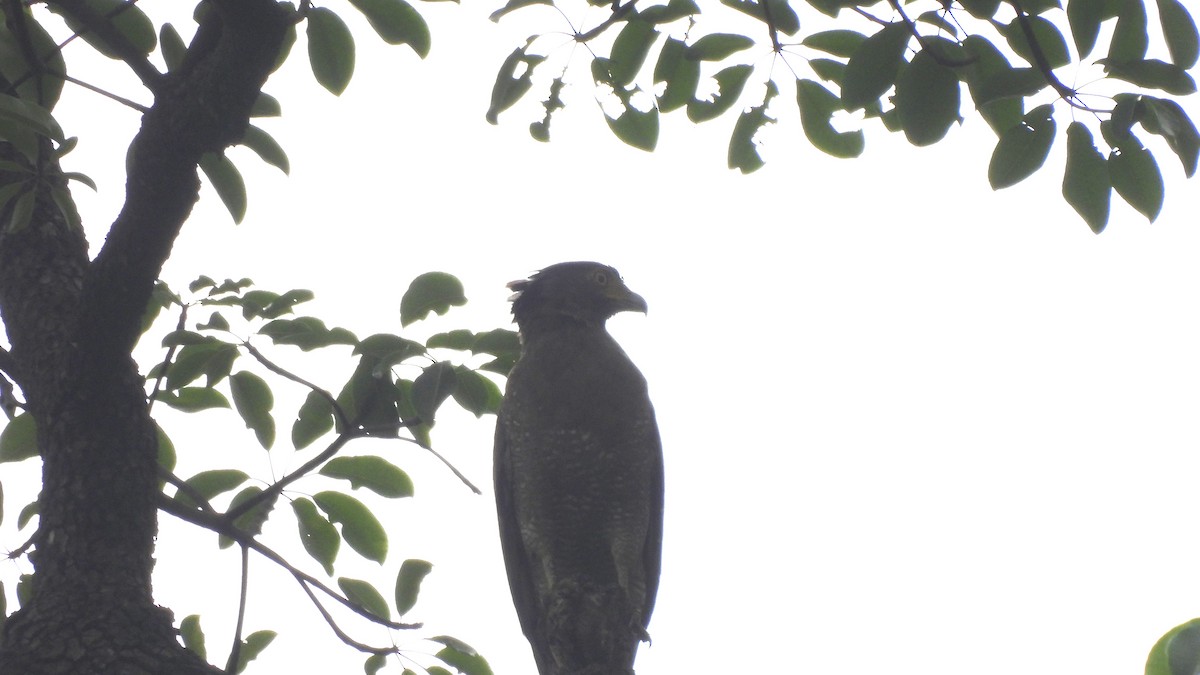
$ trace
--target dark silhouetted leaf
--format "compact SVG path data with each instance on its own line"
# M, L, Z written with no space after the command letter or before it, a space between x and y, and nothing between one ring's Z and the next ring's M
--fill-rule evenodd
M834 112L842 108L837 97L815 81L805 79L797 80L797 103L799 107L802 127L808 140L818 149L835 157L850 158L859 156L864 151L865 141L862 131L841 132L834 129L830 121Z
M1200 39L1195 22L1180 0L1157 0L1157 4L1162 30L1173 64L1184 69L1190 69L1195 65L1200 54Z
M747 49L754 45L754 40L743 35L723 33L714 33L702 37L686 49L686 58L699 61L720 61L739 51Z
M1122 63L1144 59L1148 46L1147 19L1143 0L1111 0L1120 7L1107 58L1116 63Z
M36 425L33 416L27 413L21 413L8 422L0 432L0 463L19 461L39 455Z
M1016 126L1002 134L992 155L988 171L989 184L996 190L1012 186L1028 177L1043 165L1053 142L1056 125L1052 117L1052 104L1046 104L1033 109L1025 115L1021 124Z
M733 130L728 150L727 161L729 168L738 168L743 174L755 171L765 164L759 153L754 137L766 124L775 122L766 112L770 102L780 92L773 81L769 81L763 103L740 114Z
M328 477L348 480L353 490L364 487L384 497L393 498L409 497L413 495L413 485L409 476L395 465L380 457L367 455L340 457L333 458L320 469L319 473Z
M904 23L899 22L888 25L864 41L849 59L843 78L841 93L842 104L846 110L856 110L878 100L893 84L903 62L904 53L911 35Z
M431 45L431 38L428 26L422 16L408 3L403 0L351 0L351 4L364 14L375 31L385 42L392 45L407 44L423 59L428 55Z
M325 491L314 495L314 499L319 508L325 512L331 521L342 525L342 535L348 545L365 558L382 564L386 558L388 547L387 535L379 521L370 510L358 500L341 492Z
M242 371L230 376L230 386L235 408L243 420L247 428L252 430L260 444L266 449L270 450L275 438L275 424L270 414L274 401L269 385L259 375L246 371Z
M909 63L902 67L897 77L894 101L901 127L910 143L919 146L929 145L943 139L953 124L959 120L960 94L959 81L953 71L941 64L926 50L921 50Z
M395 599L398 613L402 616L414 607L418 598L421 584L424 579L432 570L432 564L426 561L417 559L409 559L404 561L397 576L395 590Z
M453 306L461 306L467 302L462 284L455 276L442 272L431 272L420 275L413 280L401 300L401 321L404 326L425 318L431 312L442 316Z
M1100 59L1096 62L1103 66L1109 76L1130 82L1143 87L1158 89L1180 96L1196 93L1197 88L1195 81L1181 67L1156 59L1149 59L1118 63L1110 59Z
M412 402L419 419L427 424L432 425L436 411L440 406L454 391L457 383L454 366L448 362L442 361L426 367L413 383L412 392Z
M333 11L323 7L310 7L307 17L308 54L311 68L318 83L335 95L339 95L346 89L353 75L355 64L355 47L353 37L349 29L342 19Z
M216 496L233 490L239 487L250 478L244 471L229 469L219 469L200 472L185 481L186 484L207 501L211 502ZM199 506L189 493L181 490L176 493L174 497L177 502L189 507L195 507Z
M1063 197L1085 221L1094 232L1099 233L1105 228L1109 217L1112 187L1104 157L1095 147L1091 133L1082 122L1072 122L1067 129L1067 146L1066 165L1062 188Z
M700 75L700 63L686 58L687 46L682 40L668 37L662 48L654 70L654 83L666 82L666 87L656 101L661 112L670 112L684 106L694 98Z
M337 582L339 587L350 601L374 615L384 619L390 620L391 616L390 610L383 597L374 586L363 580L345 577L340 577Z
M767 8L770 13L771 24L780 32L789 36L794 35L800 28L799 18L786 0L766 0ZM762 5L762 0L721 0L721 3L767 23L767 12Z
M240 173L231 161L223 155L209 152L203 155L199 165L212 186L231 215L235 223L240 223L244 218L247 207L247 195L245 183Z
M1142 96L1141 100L1146 111L1141 121L1144 128L1151 133L1162 136L1175 154L1179 157L1187 177L1192 177L1196 173L1198 156L1200 152L1200 133L1180 105L1174 101L1146 96Z
M1026 21L1042 54L1051 68L1058 68L1071 62L1066 42L1061 33L1055 25L1046 19L1038 16L1027 16ZM1038 65L1034 52L1019 19L1015 19L1000 30L1009 45L1019 56L1033 65Z
M841 29L833 29L812 34L807 36L801 41L802 45L844 58L850 58L866 39L866 36L856 31Z
M688 104L687 113L690 120L694 122L702 122L716 118L733 107L737 102L753 69L751 65L734 65L723 69L713 76L719 88L712 101L693 100Z
M1109 173L1113 187L1121 197L1149 220L1154 221L1161 211L1164 199L1165 191L1161 173L1152 155L1132 133L1115 149L1109 154L1108 161Z
M626 87L631 84L642 67L651 47L659 35L652 24L635 18L628 20L613 43L610 54L609 66L613 83L617 86Z

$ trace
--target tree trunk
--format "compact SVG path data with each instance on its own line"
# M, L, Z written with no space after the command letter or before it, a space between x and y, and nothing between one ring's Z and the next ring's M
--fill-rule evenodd
M89 263L83 234L67 225L41 185L32 223L19 231L0 234L0 312L12 347L0 364L20 387L37 425L43 473L38 532L34 537L32 595L4 624L0 642L0 675L87 675L212 674L221 672L179 645L170 611L155 606L150 588L156 527L157 437L146 399L144 381L130 355L154 281L198 195L197 165L204 152L219 152L242 137L253 104L276 61L291 14L271 0L214 0L181 67L158 79L143 80L156 97L129 152L126 202L97 258ZM43 175L59 173L57 167L47 162Z

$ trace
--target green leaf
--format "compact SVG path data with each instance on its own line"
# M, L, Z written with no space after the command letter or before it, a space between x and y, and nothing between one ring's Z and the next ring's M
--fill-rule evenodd
M901 126L909 142L917 146L926 146L937 142L944 138L953 124L959 120L960 96L959 78L949 68L943 65L927 50L923 49L909 63L902 67L896 80L894 102Z
M654 70L654 83L666 82L666 87L656 101L661 112L670 112L684 106L694 98L700 75L700 63L686 58L687 46L683 41L669 36L663 46Z
M610 129L618 139L630 146L650 153L656 146L659 130L659 112L657 108L652 108L646 111L641 111L626 102L624 110L618 117L612 118L606 114L606 120Z
M234 490L250 479L244 471L229 469L219 469L200 472L184 482L207 501L211 502L216 496ZM182 491L178 491L173 498L184 506L193 507L199 506L189 493Z
M174 446L170 439L159 425L155 423L156 438L157 446L157 460L160 467L171 473L175 468L177 457L176 451ZM159 490L164 486L165 480L160 478L159 483Z
M178 32L171 23L164 23L161 27L159 33L159 42L160 50L168 71L174 71L182 64L187 50L187 46Z
M230 344L211 340L196 344L187 344L180 349L167 371L166 388L172 392L194 381L202 374L208 374L208 386L212 385L227 375L234 359L239 353L236 347Z
M290 163L286 153L276 140L263 130L252 125L248 125L245 134L240 143L255 152L264 162L279 169L285 174L290 174Z
M427 353L426 347L417 342L391 334L374 334L360 341L352 352L357 355L371 356L379 361L382 367L390 367L413 357L423 355Z
M245 216L247 205L247 195L245 183L240 173L232 162L225 155L208 152L203 155L199 165L232 217L235 223L241 223Z
M437 652L436 656L445 663L452 666L464 675L493 675L492 671L486 661L477 651L465 642L449 636L440 636L429 639L444 644L445 648Z
M180 628L180 634L184 647L190 650L202 659L206 659L205 637L200 625L200 616L194 614L186 617L181 621Z
M744 35L725 33L714 33L702 37L693 44L687 48L686 58L697 61L720 61L735 53L749 48L754 45L754 40Z
M453 331L440 333L431 336L426 342L426 347L430 349L443 348L464 351L470 350L475 343L476 337L472 331L464 329L458 329Z
M1196 173L1198 156L1200 156L1200 133L1180 105L1174 101L1147 96L1142 96L1141 101L1146 111L1141 121L1144 128L1151 133L1162 136L1172 150L1179 158L1183 165L1186 176L1190 178Z
M20 232L30 224L35 206L36 194L33 189L21 191L13 203L9 221L7 225L6 231L12 233Z
M717 83L718 90L712 101L693 100L688 104L687 113L690 120L697 123L714 119L730 109L736 104L753 70L751 65L734 65L723 69L714 75L714 79Z
M364 669L365 675L375 675L387 665L387 657L383 654L373 654L368 657L364 663ZM410 671L406 670L405 675Z
M800 112L802 127L807 138L816 148L834 157L849 158L858 157L864 151L865 141L862 131L839 132L830 124L833 113L842 108L838 98L817 82L801 78L797 83L797 102Z
M430 312L443 316L451 307L464 305L467 301L462 283L455 277L443 272L429 272L419 276L413 280L401 300L401 322L404 327L427 317Z
M409 559L404 561L397 576L395 590L395 598L398 614L402 616L408 612L416 604L422 582L432 569L432 564L424 560L414 559Z
M856 31L841 29L833 29L812 34L805 37L799 44L843 58L850 58L866 39L866 36Z
M519 354L521 348L519 335L516 331L505 329L494 329L477 335L476 339L470 348L473 353L478 354L483 353L495 356L503 356L515 354Z
M1164 90L1169 93L1180 96L1196 93L1197 89L1195 81L1181 67L1156 59L1148 59L1119 63L1115 62L1110 59L1100 59L1095 62L1105 67L1106 73L1111 77L1123 80L1144 87Z
M274 493L267 499L236 518L233 524L239 529L248 534L256 536L261 533L263 527L278 500L278 493ZM227 513L231 512L254 499L258 499L264 490L257 486L248 486L235 495L231 501ZM219 535L219 548L227 548L233 544L233 540L223 535Z
M991 102L1009 98L1030 96L1048 86L1045 77L1035 68L1013 68L997 48L986 39L973 35L963 40L963 46L972 63L960 71L967 83L976 106L982 110ZM988 123L999 133L1012 125L998 127L995 119L987 118Z
M643 9L637 13L638 19L653 24L668 23L700 13L700 9L694 0L669 0L667 5L654 5Z
M235 408L243 420L247 428L252 430L260 444L266 449L270 450L275 438L275 425L270 413L274 403L273 395L268 384L259 375L246 371L241 371L230 376L230 386Z
M297 498L290 503L297 519L299 536L307 553L321 565L327 574L332 576L334 572L333 565L340 547L341 537L332 523L318 512L316 506L307 498Z
M499 114L513 105L530 89L532 83L531 79L534 68L545 60L545 56L530 55L526 53L532 42L532 37L524 46L516 49L505 59L498 72L492 91L489 108L486 114L487 121L492 124L497 124ZM518 68L522 72L517 75Z
M452 393L455 400L461 407L479 417L486 413L494 414L498 411L502 396L499 387L489 379L481 375L473 369L460 365L455 367L455 379L456 383Z
M416 9L403 0L351 0L351 4L364 14L372 27L385 42L392 45L407 44L423 59L428 55L431 45L431 37L428 25Z
M259 329L259 334L270 337L275 344L284 344L298 346L303 352L334 345L357 345L357 339L354 334L343 328L328 328L323 321L314 317L299 317L294 319L276 319L269 322Z
M1091 133L1083 123L1076 121L1069 125L1067 131L1067 143L1066 166L1062 188L1063 197L1085 221L1095 233L1100 233L1106 226L1109 216L1112 187L1104 157L1095 147Z
M321 394L311 390L298 412L292 427L291 438L294 449L300 450L306 447L334 428L333 408L329 401Z
M1081 60L1089 55L1094 48L1102 22L1116 16L1119 10L1120 0L1068 0L1066 12L1071 33Z
M1151 650L1146 662L1145 675L1192 675L1200 670L1200 617L1184 623L1170 630L1158 640Z
M974 17L980 19L987 19L993 17L999 8L1000 0L960 0L960 4Z
M47 110L52 110L59 99L64 83L61 75L67 71L62 51L57 46L56 42L33 16L26 5L20 5L24 20L0 21L0 75L8 82L21 82L16 87L15 94L25 100L37 103ZM26 43L41 60L38 68L31 68L23 47ZM10 27L19 27L23 38L27 38L28 42L11 33ZM4 11L11 11L19 5L8 5Z
M339 492L325 491L314 495L315 502L326 514L332 522L341 524L343 537L348 545L365 558L382 564L386 558L388 547L387 535L379 521L369 509L355 498Z
M841 90L842 104L846 110L860 109L876 101L892 86L904 60L904 53L911 35L903 22L889 24L863 42L850 58L844 75Z
M737 168L744 174L752 172L762 167L765 163L758 152L758 148L754 140L755 135L766 125L776 121L767 115L767 109L770 102L780 91L774 82L769 80L763 102L759 105L742 112L739 116L732 133L727 154L727 163L730 169Z
M384 497L391 498L411 497L414 493L413 482L405 472L381 457L367 456L334 457L319 470L320 474L328 477L348 480L353 490L364 487Z
M629 20L618 34L611 48L609 66L613 84L622 87L626 87L631 84L642 67L649 51L659 34L650 23L635 18Z
M1120 7L1107 58L1116 63L1122 63L1144 59L1148 46L1147 19L1143 0L1112 0Z
M1160 22L1172 63L1185 70L1193 67L1200 56L1200 39L1195 22L1180 0L1157 0L1157 4Z
M18 529L24 529L27 524L31 521L34 516L38 516L40 512L40 503L36 500L22 508L18 515L17 522Z
M20 413L8 422L6 426L0 432L0 463L21 461L39 455L36 424L32 415L28 413Z
M89 0L86 5L91 14L101 21L108 21L129 48L142 55L149 55L156 47L156 34L153 22L149 18L138 6L124 0ZM74 11L68 11L51 2L47 8L61 16L69 28L100 53L115 60L124 60L127 56L127 51L109 43L100 37L97 31L90 30L87 22L80 19Z
M346 577L340 577L337 582L339 587L350 601L374 615L383 619L390 620L391 616L390 610L381 594L369 583L362 580Z
M355 48L352 34L342 19L331 10L321 7L311 7L308 12L307 31L309 61L315 77L319 84L335 95L340 95L348 85L352 77L355 64Z
M242 673L245 669L249 662L253 660L273 641L277 634L273 631L264 630L252 633L245 638L239 651L239 658L236 673Z
M1152 155L1135 136L1131 135L1109 154L1108 161L1109 172L1113 187L1121 197L1149 220L1154 221L1161 211L1165 193L1161 173Z
M277 117L281 115L281 106L278 100L266 93L260 92L250 112L250 117Z
M184 387L175 392L160 392L158 400L171 407L184 412L196 412L213 408L229 408L230 404L224 395L214 389L206 387Z
M771 23L779 32L789 36L794 35L800 28L799 17L786 0L765 0L770 13ZM762 5L762 0L721 0L722 4L735 9L766 23L767 15Z
M442 361L425 368L421 374L414 381L412 391L412 402L419 419L423 422L431 426L434 422L436 411L440 406L455 390L457 383L454 366L448 362Z
M1066 41L1056 26L1045 18L1036 16L1028 16L1026 19L1042 54L1051 68L1058 68L1071 63ZM1036 66L1037 62L1034 52L1019 19L1015 19L1000 30L1011 48L1024 60Z
M1002 134L992 155L988 171L989 184L996 190L1012 186L1028 177L1043 165L1053 142L1056 125L1052 117L1052 104L1046 104L1033 109L1025 115L1021 123Z
M493 22L497 22L504 16L518 9L529 6L536 5L553 5L552 0L509 0L504 7L496 11L489 15L489 19Z
M7 121L21 128L46 137L63 144L66 140L61 128L48 109L35 103L6 94L0 94L0 121ZM14 138L6 137L5 140L13 142ZM30 157L32 162L37 157ZM28 158L30 153L24 153Z

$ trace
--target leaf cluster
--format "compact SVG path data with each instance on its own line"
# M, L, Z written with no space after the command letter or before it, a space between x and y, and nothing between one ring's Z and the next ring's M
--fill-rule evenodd
M806 4L781 0L727 0L703 8L692 0L664 0L653 4L613 3L609 15L589 28L569 27L577 44L585 44L591 57L590 77L610 129L623 142L648 152L656 147L662 114L683 110L691 122L706 122L736 111L727 154L729 167L748 173L762 167L760 132L775 120L785 88L791 88L802 131L813 146L834 157L853 158L865 152L864 128L874 120L919 147L943 141L965 117L964 105L984 119L998 137L987 173L994 190L1013 186L1042 168L1056 139L1068 139L1062 196L1097 233L1106 226L1113 191L1151 221L1160 213L1164 195L1158 161L1136 132L1160 136L1191 178L1200 152L1200 134L1176 98L1194 94L1198 41L1195 21L1180 0L1156 0L1157 31L1166 53L1152 55L1147 3L1140 0L1068 0L1065 7L1057 0L964 0L952 4L927 0L809 0ZM492 122L534 88L534 69L560 61L541 51L545 34L533 36L506 58L496 78L487 118ZM563 107L564 74L550 80L544 119L530 124L531 135L548 141L551 115ZM571 17L571 0L512 0L492 16L494 21L526 6L552 4ZM1064 84L1063 71L1102 68L1103 76L1079 90ZM1091 59L1105 22L1115 25L1104 56ZM728 11L753 19L742 32L720 32L735 24ZM1073 118L1065 135L1058 132L1058 118L1067 113Z
M514 332L500 329L477 334L464 329L436 334L421 342L393 334L374 334L361 339L350 331L297 312L313 299L311 291L295 289L280 293L258 288L248 279L218 281L202 276L181 292L158 283L142 323L147 334L164 323L172 326L161 339L162 360L147 372L148 400L189 415L224 409L234 412L264 451L276 448L276 391L282 387L304 391L303 403L290 413L292 458L276 460L296 467L277 481L262 483L237 466L207 469L184 479L174 475L175 447L160 429L160 469L165 489L160 502L165 511L218 533L221 548L237 545L268 557L293 574L340 638L369 655L366 672L377 672L397 648L367 646L348 637L312 593L315 588L366 620L400 630L418 627L397 621L415 609L422 581L433 565L417 558L404 561L394 575L392 598L386 600L374 581L337 575L338 559L346 548L365 560L385 566L391 548L388 534L374 503L414 496L414 480L385 452L348 452L351 441L369 437L398 439L432 450L431 431L444 404L451 400L475 416L497 412L502 393L491 377L508 372L520 347ZM461 281L445 273L428 273L414 280L401 300L401 324L408 325L466 302ZM326 389L273 361L263 351L306 354L330 351L356 364L338 390ZM328 584L266 548L260 539L268 519L291 518L299 543L328 579ZM0 430L0 462L22 461L38 455L35 419L25 411ZM486 662L465 644L443 636L438 661L463 673L488 673ZM273 631L259 631L240 638L233 650L237 673L272 641ZM180 631L189 647L204 655L204 636L198 615L185 619ZM37 513L36 502L21 510L17 526L25 528ZM478 355L488 359L479 369L466 364Z

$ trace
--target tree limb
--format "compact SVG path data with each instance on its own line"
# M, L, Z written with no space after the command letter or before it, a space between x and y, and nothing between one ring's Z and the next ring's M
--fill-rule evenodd
M198 510L189 509L160 493L158 497L158 508L184 521L210 530L223 535L252 550L278 565L298 580L320 591L357 614L379 625L398 630L409 630L419 628L424 624L395 622L376 616L332 589L314 577L300 570L275 551L261 543L252 535L232 525L223 515L206 513Z

